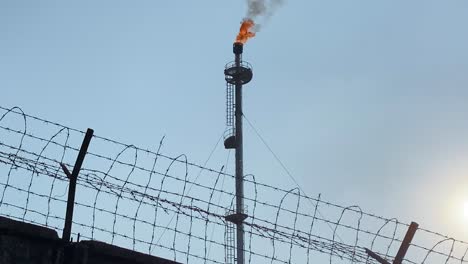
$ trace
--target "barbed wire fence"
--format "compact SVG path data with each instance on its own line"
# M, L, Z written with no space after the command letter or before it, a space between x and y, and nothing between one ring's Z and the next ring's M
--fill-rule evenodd
M226 172L224 166L214 169L190 162L184 154L172 158L162 152L163 138L155 150L146 149L94 135L78 179L72 233L84 239L97 240L138 251L185 263L227 263L224 251L231 246L226 236L226 230L229 226L224 217L233 209L234 194L231 190L234 185L234 176ZM256 263L379 263L366 254L366 247L391 262L394 258L403 240L409 225L394 218L387 218L365 212L359 206L344 206L323 200L320 196L310 197L301 192L298 188L287 190L255 181L255 175L245 175L245 202L248 208L248 217L245 223L246 237L246 262ZM7 108L0 106L0 215L62 231L64 223L67 198L68 179L62 170L61 163L71 168L85 132L24 113L19 107ZM466 263L468 243L419 227L403 263Z

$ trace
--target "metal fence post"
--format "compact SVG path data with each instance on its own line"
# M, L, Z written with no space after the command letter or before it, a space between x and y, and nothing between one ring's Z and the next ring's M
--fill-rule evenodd
M404 238L396 256L392 264L402 264L402 263L410 245L413 238L418 228L418 224L414 222L411 222L411 223ZM369 249L365 248L367 254L374 259L383 264L390 264L388 261L381 257L380 256Z
M72 172L70 172L64 164L60 164L63 170L69 179L70 183L69 184L68 196L65 223L62 236L62 240L66 242L70 241L74 207L75 201L76 185L78 176L86 154L90 142L94 132L93 130L88 128L82 144Z

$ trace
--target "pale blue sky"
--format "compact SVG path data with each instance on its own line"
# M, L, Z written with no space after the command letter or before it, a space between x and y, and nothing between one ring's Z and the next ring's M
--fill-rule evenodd
M462 218L462 205L468 198L468 33L468 1L402 0L341 0L323 1L289 0L246 46L244 58L254 66L254 79L245 89L245 114L254 124L310 196L320 193L329 200L348 205L359 204L366 211L407 221L415 220L425 227L467 240L464 228L468 221ZM94 128L97 134L145 147L156 147L162 135L166 135L166 151L170 154L186 153L191 161L203 163L224 129L225 88L223 66L233 58L231 46L246 8L244 1L105 1L40 1L0 0L0 104L6 107L21 106L26 112L81 129ZM294 185L246 124L245 131L245 172L257 174L257 179L265 183L289 186ZM228 153L219 147L210 166L219 167Z

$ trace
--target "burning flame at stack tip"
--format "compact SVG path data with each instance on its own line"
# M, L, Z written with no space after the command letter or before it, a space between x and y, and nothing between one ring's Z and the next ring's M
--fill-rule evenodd
M236 43L240 43L244 44L248 41L247 40L255 36L255 32L252 31L252 30L255 25L254 21L251 19L244 19L242 23L238 34L236 39Z

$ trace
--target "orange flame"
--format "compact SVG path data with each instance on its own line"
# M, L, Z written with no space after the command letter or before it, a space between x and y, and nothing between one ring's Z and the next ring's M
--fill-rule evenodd
M255 24L253 20L251 19L244 19L242 23L238 34L236 40L236 42L239 42L244 44L248 41L247 40L255 36L255 32L253 32L251 31Z

